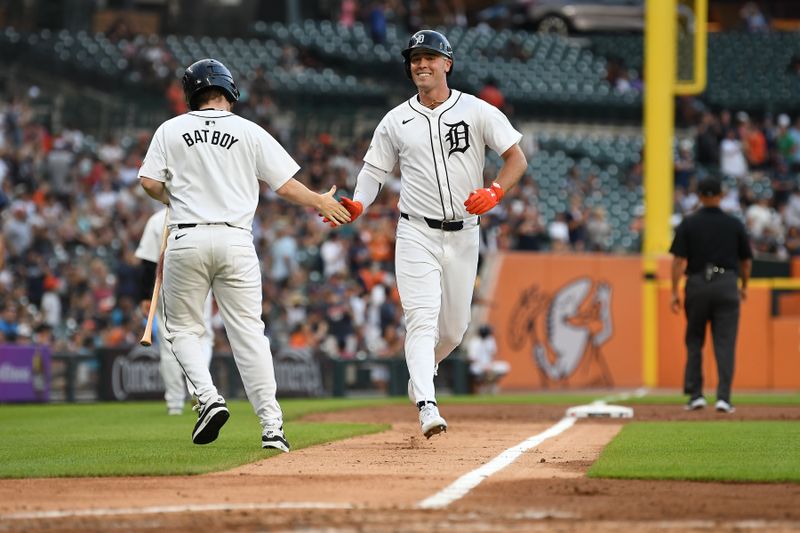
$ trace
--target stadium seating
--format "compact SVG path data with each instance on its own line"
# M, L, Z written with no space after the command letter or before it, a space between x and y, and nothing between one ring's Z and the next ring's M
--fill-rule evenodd
M778 32L762 34L730 32L709 34L708 43L708 84L703 99L713 107L720 108L754 110L781 110L789 112L800 109L800 103L796 97L800 88L800 76L789 71L789 65L794 55L800 53L800 32ZM642 71L644 45L642 36L620 35L592 36L590 48L599 56L623 58L629 68ZM741 79L748 79L751 83L741 83Z
M596 35L587 40L570 40L557 36L521 31L453 27L439 29L447 34L457 54L452 85L476 93L490 76L495 79L506 96L519 112L538 115L548 114L579 119L639 119L642 97L637 91L618 92L605 81L607 57L622 58L628 68L642 72L643 40L642 35ZM227 63L238 76L248 76L259 66L265 68L276 89L312 97L367 100L373 103L384 102L403 87L400 51L407 45L407 36L399 26L388 25L385 43L373 43L367 27L357 22L349 29L329 21L307 20L298 24L255 22L251 35L240 38L179 36L169 35L162 40L166 49L181 67L200 57L214 56ZM703 99L712 106L751 110L776 109L791 111L800 108L795 96L800 88L800 77L787 69L794 55L800 48L800 32L763 34L725 33L709 35L708 89ZM131 53L160 43L157 37L139 35L131 40L110 41L104 34L44 30L30 34L6 27L0 34L0 54L29 55L60 72L78 72L93 80L106 79L148 84L148 77ZM285 68L282 56L284 44L307 50L326 67L304 69L299 73ZM734 83L744 77L755 81L748 84Z

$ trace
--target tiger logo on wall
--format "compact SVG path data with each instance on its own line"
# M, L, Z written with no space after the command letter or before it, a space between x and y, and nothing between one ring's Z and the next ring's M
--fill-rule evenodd
M508 326L508 338L510 347L516 351L524 349L530 344L534 361L540 373L542 383L545 387L553 383L564 383L574 377L584 385L613 387L613 378L600 348L612 337L611 299L612 295L611 285L602 281L593 282L589 277L582 277L566 284L550 295L536 285L530 286L521 293L514 307Z

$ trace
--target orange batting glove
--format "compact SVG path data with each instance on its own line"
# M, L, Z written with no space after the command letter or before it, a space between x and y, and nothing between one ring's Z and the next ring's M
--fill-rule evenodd
M504 192L501 186L495 181L490 188L477 189L471 193L468 198L464 203L467 210L470 214L477 215L481 215L487 212L497 205L503 199Z
M359 201L354 201L346 197L342 197L339 202L347 209L349 213L351 218L350 222L352 223L354 221L362 214L363 210L363 204ZM337 226L329 219L327 217L323 217L323 222L329 224L332 228Z

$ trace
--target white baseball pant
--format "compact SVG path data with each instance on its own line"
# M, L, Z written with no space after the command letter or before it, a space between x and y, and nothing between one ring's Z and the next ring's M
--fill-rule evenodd
M395 260L397 284L406 322L405 355L416 401L435 401L434 375L436 366L460 344L470 321L472 295L477 272L479 245L479 228L476 217L464 221L465 227L457 232L430 228L423 219L414 216L408 219L402 218L398 221Z
M206 403L218 396L208 366L203 361L201 356L204 327L202 312L204 300L211 288L220 311L245 391L263 427L282 425L282 412L275 397L276 387L272 355L261 316L262 306L262 289L261 270L250 231L222 225L200 225L171 232L166 249L163 282L165 336L189 380L194 385L199 402Z
M187 380L179 363L164 336L163 298L159 298L158 309L156 314L157 326L157 337L159 345L160 361L160 372L165 385L165 398L168 410L173 411L183 410L186 399L187 388L190 396L195 394L195 389L191 382ZM204 303L204 318L205 330L200 339L201 343L201 349L199 353L205 365L209 366L212 359L214 335L211 323L212 315L212 296L210 291Z

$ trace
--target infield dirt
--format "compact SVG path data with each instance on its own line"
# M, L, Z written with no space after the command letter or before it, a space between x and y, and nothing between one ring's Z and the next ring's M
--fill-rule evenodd
M565 406L448 406L445 401L441 408L450 426L447 434L427 440L420 435L412 405L362 409L307 417L311 421L390 422L391 430L283 454L226 472L186 477L84 478L0 480L0 531L46 530L184 530L225 531L278 530L329 531L581 531L655 530L706 531L753 529L776 531L800 530L800 484L749 484L599 480L586 478L584 474L625 421L582 419L575 426L524 454L511 465L487 479L461 499L440 510L417 509L416 504L513 446L551 426L564 415ZM710 411L686 413L680 406L635 406L635 420L800 420L800 407L741 407L731 416ZM64 516L47 516L48 511L62 511ZM217 504L218 510L199 510ZM98 516L80 515L91 511ZM259 508L241 509L250 504ZM277 508L289 505L298 509Z

